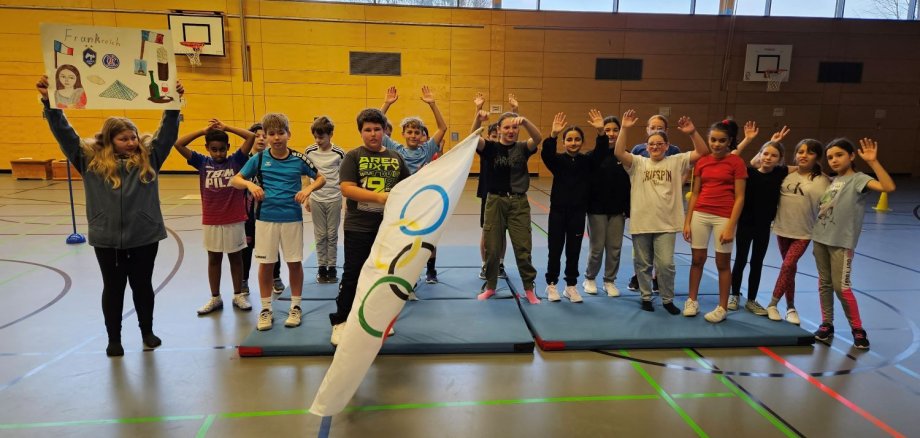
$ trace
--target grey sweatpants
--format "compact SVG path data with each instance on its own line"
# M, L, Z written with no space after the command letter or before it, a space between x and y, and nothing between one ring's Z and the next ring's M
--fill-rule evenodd
M605 265L603 281L608 282L615 282L620 262L620 256L626 219L624 214L615 215L597 214L587 214L587 222L589 237L589 250L585 278L592 280L596 277L599 271L602 258L605 259Z
M320 266L336 267L338 231L341 217L342 203L341 197L337 201L327 202L318 202L311 199L310 201L311 212L314 228L314 234L316 245L317 265Z

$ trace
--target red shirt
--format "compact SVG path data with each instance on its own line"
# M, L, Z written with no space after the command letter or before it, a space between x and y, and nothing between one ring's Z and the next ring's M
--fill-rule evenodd
M694 170L694 177L701 180L701 188L694 210L722 217L730 218L735 199L734 183L737 179L746 179L748 175L746 167L742 159L734 154L730 154L718 160L710 154L699 159Z

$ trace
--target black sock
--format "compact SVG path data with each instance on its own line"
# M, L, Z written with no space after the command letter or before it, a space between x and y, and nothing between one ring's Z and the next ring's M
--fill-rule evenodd
M142 333L142 339L145 346L149 348L154 348L159 347L162 343L161 339L155 335L151 332Z
M109 357L118 357L124 355L124 350L120 342L121 341L114 341L110 340L106 349L106 355Z

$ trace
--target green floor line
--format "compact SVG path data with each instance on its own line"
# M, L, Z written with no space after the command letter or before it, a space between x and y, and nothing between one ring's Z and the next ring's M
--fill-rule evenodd
M721 383L733 392L787 437L799 437L799 434L789 429L786 425L749 396L742 391L732 382L723 375L719 375L719 379ZM694 351L690 349L684 348L685 353L692 358L702 366L707 369L713 369L711 365Z
M535 222L531 221L532 228L536 229L540 233L545 237L548 237L548 233L542 228L537 224Z
M182 421L204 421L198 432L198 437L203 437L216 419L226 419L311 414L308 409L286 410L241 412L201 415L145 417L117 419L83 420L74 421L0 424L0 430L96 425L148 423ZM362 412L460 407L554 403L650 400L660 399L663 392L656 386L660 394L622 395L558 397L452 402L415 403L386 405L353 406L345 408L345 412ZM722 398L735 397L735 393L686 393L686 394L670 394L669 398L680 399L709 398Z
M215 415L208 415L202 425L199 429L197 435L196 433L196 438L204 438L207 434L208 431L213 423L215 419Z
M665 391L637 362L632 361L631 364L633 367L658 393L678 414L700 437L709 437L682 408L675 402L674 398ZM626 357L631 357L626 350L620 350L619 353Z

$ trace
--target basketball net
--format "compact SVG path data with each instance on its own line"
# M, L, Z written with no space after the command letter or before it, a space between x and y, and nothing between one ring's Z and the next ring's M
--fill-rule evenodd
M767 85L766 92L776 92L780 91L782 82L786 77L788 71L782 70L776 70L774 71L765 71L764 74L767 80Z
M187 53L186 54L189 60L191 66L196 67L201 66L200 56L205 43L201 42L195 42L181 41L180 44L191 49L191 52Z

